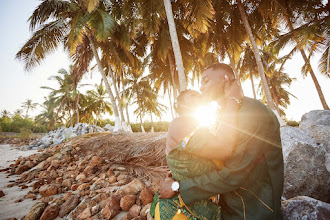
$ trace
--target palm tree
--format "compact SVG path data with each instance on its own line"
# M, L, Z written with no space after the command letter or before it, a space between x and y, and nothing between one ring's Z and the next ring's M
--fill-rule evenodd
M243 50L242 56L240 58L237 65L239 74L239 78L243 81L244 81L249 78L251 82L252 90L254 98L255 99L257 99L256 94L254 79L254 77L258 77L259 76L255 58L254 54L251 48L248 44L246 44Z
M313 81L324 109L329 110L329 107L326 101L320 85L310 63L310 58L314 51L320 47L317 46L321 44L326 45L320 63L324 73L326 72L324 66L327 67L325 63L330 64L324 60L329 60L327 55L328 47L328 33L329 29L328 25L329 19L329 15L327 7L322 4L322 1L299 1L291 0L289 1L278 1L276 4L281 12L281 14L290 32L284 35L280 36L278 40L274 42L275 46L282 48L289 43L295 43L295 46L288 55L289 59L295 51L299 51L305 62L302 71L304 77L309 73ZM302 18L308 22L295 29L293 25L299 25ZM309 56L306 55L305 50L309 47L311 48L311 52ZM326 16L322 15L325 11Z
M116 119L116 129L120 129L120 122L119 115L114 96L107 79L97 51L99 42L106 41L110 35L115 23L114 19L107 11L107 6L104 0L90 0L78 1L72 0L68 1L60 0L44 0L33 13L29 20L31 28L34 32L32 36L16 55L18 59L25 61L25 68L29 69L38 64L44 59L46 55L62 44L69 50L71 56L74 57L81 47L86 49L86 45L82 46L88 42L91 51L97 63L98 69L104 82L112 104ZM87 61L91 61L90 55ZM38 30L35 29L40 26Z
M284 121L281 119L276 107L274 104L269 87L268 86L264 68L263 65L259 52L259 50L254 37L244 8L242 4L241 0L238 0L237 2L241 17L247 33L249 37L256 60L257 65L262 84L262 87L264 91L267 102L269 108L273 110L279 121L281 125L285 125Z
M150 94L146 97L145 101L144 106L147 112L149 113L151 121L151 132L154 132L153 121L153 114L157 116L159 118L161 117L162 113L163 112L165 111L167 107L164 105L158 102L157 98L157 94L154 90L153 92L147 93Z
M28 118L28 114L29 110L33 110L31 111L35 110L38 105L38 103L32 103L34 102L30 99L28 99L24 102L23 102L21 107L24 109L26 109L26 113L25 118Z
M41 125L46 125L48 131L54 130L56 125L56 116L55 109L57 106L57 105L54 98L45 97L44 96L45 100L42 105L41 105L43 109L41 113L40 114L36 116L36 123L43 124Z
M10 112L6 110L2 110L1 112L2 118L7 117L9 118L11 116Z
M95 124L101 120L101 114L106 112L110 114L110 115L113 114L112 107L111 109L111 104L107 101L105 100L107 99L106 94L107 93L102 84L102 83L99 85L95 84L95 90L89 90L88 89L87 94L89 101L88 105L84 107L90 109L96 116Z
M42 86L41 88L43 89L47 89L51 91L49 97L55 102L58 107L56 109L55 123L56 123L59 116L65 108L68 112L71 126L73 126L73 123L72 116L71 112L76 112L76 117L78 118L79 117L79 113L77 113L78 103L79 99L76 97L79 97L79 92L77 89L77 84L72 77L73 66L70 66L70 70L68 73L68 71L64 69L60 69L58 72L59 75L56 75L49 77L49 80L56 80L59 86L57 89L46 86Z
M17 116L15 115L22 115L23 114L23 110L21 109L16 109L13 114L13 115Z

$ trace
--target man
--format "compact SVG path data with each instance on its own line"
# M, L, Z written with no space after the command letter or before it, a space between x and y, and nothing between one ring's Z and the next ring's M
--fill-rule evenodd
M225 164L222 169L196 177L179 181L175 181L169 177L162 184L159 191L159 198L171 198L178 192L186 204L220 194L220 200L219 205L221 206L223 219L282 219L281 209L281 198L283 187L283 160L280 135L280 127L277 119L274 113L259 101L245 97L240 96L239 92L230 92L231 96L226 96L226 90L224 86L227 80L236 83L234 74L232 70L228 65L219 63L211 66L205 70L202 76L201 92L217 102L222 106L226 106L227 112L223 113L221 124L214 137L209 140L203 145L203 149L199 155L212 159L224 160Z

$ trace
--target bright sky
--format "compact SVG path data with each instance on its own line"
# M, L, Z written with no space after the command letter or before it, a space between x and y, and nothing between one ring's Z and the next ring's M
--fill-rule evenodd
M15 54L28 39L31 35L27 21L30 15L40 2L37 0L0 0L0 25L3 29L0 38L0 111L5 109L12 112L21 107L21 104L27 99L31 99L35 102L40 103L44 101L43 97L48 95L48 91L41 89L40 86L47 86L54 87L57 85L48 80L51 75L55 75L59 69L63 68L68 69L70 62L68 56L61 49L49 55L40 65L28 72L24 71L24 64L15 59ZM316 90L312 81L311 77L302 78L300 72L302 66L304 62L300 54L296 54L291 60L286 63L285 70L292 78L297 78L289 89L298 99L291 98L291 104L286 111L288 119L300 120L302 115L312 110L323 109ZM320 74L317 65L319 54L312 59L312 65L320 84L329 106L330 104L330 80ZM92 84L100 82L100 77L97 71L94 71L92 77L90 73L82 81L82 83L90 83ZM251 84L248 80L242 84L246 96L253 97L251 88ZM163 115L162 120L171 120L170 111ZM136 116L131 115L131 120L136 122ZM35 111L32 115L36 115L39 111ZM166 101L162 100L162 101L165 105Z

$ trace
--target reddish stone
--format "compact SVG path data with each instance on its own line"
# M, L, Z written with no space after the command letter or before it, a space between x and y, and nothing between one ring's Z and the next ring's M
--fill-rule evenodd
M0 191L0 198L5 196L4 192L1 190Z
M133 206L134 203L135 205L136 197L135 195L127 195L123 197L120 200L120 206L122 210L127 211Z
M142 190L140 196L141 194L141 200L144 206L152 202L153 200L153 195L150 189L146 187L147 188L145 188Z
M111 219L115 216L120 212L120 201L117 197L111 196L113 197L109 198L105 206L102 210L101 213L106 220Z
M91 217L91 212L90 208L87 208L77 216L77 220L83 220L88 218Z
M29 212L25 217L24 220L34 220L39 219L45 209L47 205L47 203L43 202L36 202L38 203L34 204Z
M83 183L85 184L81 184L77 189L79 191L86 190L84 189L89 189L90 185L89 183Z
M103 164L104 163L104 159L100 157L96 156L93 156L89 164L91 166L99 166Z
M18 166L15 171L15 174L19 174L17 175L21 174L29 169L30 168L26 165L21 165L23 166Z
M138 217L140 214L141 208L142 207L135 204L129 209L129 215L133 217Z
M40 219L41 220L52 220L56 218L58 216L59 212L59 206L57 205L49 205L44 211Z
M71 188L72 191L78 190L77 189L79 186L79 184L73 184Z
M79 201L79 197L75 195L72 195L72 196L67 199L69 200L66 200L66 201L62 206L59 213L59 217L63 218L66 215L70 212L78 205Z
M57 187L54 185L42 185L44 186L40 187L39 192L42 197L48 197L46 196L56 195L58 191Z
M72 185L72 183L71 179L66 179L62 181L62 185L65 187L69 188L70 189Z

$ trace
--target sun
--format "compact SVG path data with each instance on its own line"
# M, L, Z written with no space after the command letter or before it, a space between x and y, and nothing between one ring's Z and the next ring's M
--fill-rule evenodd
M219 106L216 101L213 101L208 104L209 105L202 106L196 109L193 115L196 120L198 121L199 125L199 126L203 127L214 128L216 123L217 113Z

